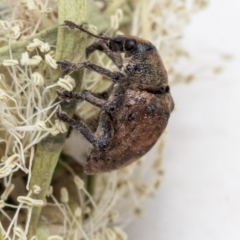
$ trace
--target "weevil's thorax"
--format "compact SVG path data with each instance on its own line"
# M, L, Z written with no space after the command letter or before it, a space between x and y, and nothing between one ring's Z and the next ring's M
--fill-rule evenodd
M152 44L150 48L144 52L137 52L131 54L127 53L121 71L127 75L128 79L128 83L131 87L143 90L147 90L151 91L155 90L168 83L168 79L166 71L161 59L160 55L159 55L157 50ZM141 48L144 49L144 47Z

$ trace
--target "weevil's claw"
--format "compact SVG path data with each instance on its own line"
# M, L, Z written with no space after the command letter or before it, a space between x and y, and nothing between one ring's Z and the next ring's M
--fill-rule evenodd
M74 72L76 68L76 64L74 63L68 62L70 61L63 60L62 61L58 61L56 62L60 67L60 68L64 73L68 74L73 72L73 70Z
M66 26L72 29L76 28L78 25L73 22L69 20L65 20L63 26Z
M77 24L69 20L65 20L63 24L60 26L66 26L72 29L76 28L80 28L78 29L84 28L82 27L88 23L82 23L81 25L77 25Z
M66 60L62 60L64 61L59 61L55 62L60 66L60 69L66 74L70 74L77 70L80 70L85 67L88 66L89 62L88 60L80 63L73 63Z

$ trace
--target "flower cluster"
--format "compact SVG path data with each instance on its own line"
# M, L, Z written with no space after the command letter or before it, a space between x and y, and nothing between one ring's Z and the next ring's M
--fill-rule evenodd
M42 190L37 184L29 190L29 183L32 176L32 167L34 163L36 145L47 136L68 132L65 124L59 120L51 121L52 117L58 109L59 103L52 94L57 89L73 90L76 84L74 79L68 75L58 79L53 79L57 70L57 66L54 56L55 46L48 42L38 38L36 34L52 25L57 24L57 2L53 0L42 1L38 0L4 1L0 9L0 43L0 53L4 52L0 58L0 170L1 185L4 189L0 202L0 211L4 218L0 226L0 231L6 239L27 239L34 208L42 208L42 217L38 227L38 231L49 228L44 239L93 239L126 240L127 236L123 229L133 218L135 213L140 216L144 214L142 206L145 199L154 195L162 180L163 140L158 142L152 152L147 155L148 161L141 160L121 170L96 176L92 179L85 176L74 166L61 160L60 164L64 170L60 179L49 188L46 202L32 197L40 195ZM185 0L179 1L165 0L121 1L121 4L104 1L104 11L109 14L109 21L108 26L105 30L115 34L125 33L142 37L151 41L159 50L172 80L176 77L175 64L179 58L188 56L188 52L181 47L181 40L184 28L196 10L206 6L206 0ZM89 89L94 92L100 92L108 88L112 83L95 72L85 71L82 89ZM95 109L84 102L78 105L76 113L87 119L97 114ZM116 68L104 54L97 52L92 55L92 61L109 69ZM128 27L121 26L125 16L132 20ZM91 191L91 181L95 181L94 191ZM97 28L90 24L91 31L97 32ZM72 156L72 148L68 146L68 154ZM98 3L89 0L89 4ZM58 177L57 171L53 178ZM26 44L25 39L31 39ZM66 184L65 178L69 180Z

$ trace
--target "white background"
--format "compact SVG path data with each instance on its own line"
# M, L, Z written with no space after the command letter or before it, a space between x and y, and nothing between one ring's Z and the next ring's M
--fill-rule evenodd
M164 168L166 173L161 187L158 191L156 198L148 200L146 204L146 216L142 219L138 219L127 229L130 240L240 240L240 77L239 73L240 65L240 0L212 0L209 7L195 16L185 32L184 43L192 53L193 57L192 61L181 65L186 72L198 72L198 78L189 85L180 84L172 87L172 93L177 107L171 117L168 127L169 134L167 139ZM224 72L219 75L210 74L212 67L224 64ZM234 56L233 60L225 62L220 58L221 53L228 53Z

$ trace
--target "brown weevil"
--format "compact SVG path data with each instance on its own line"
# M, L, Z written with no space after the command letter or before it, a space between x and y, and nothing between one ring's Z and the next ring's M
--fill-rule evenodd
M61 120L69 124L82 134L93 146L84 165L84 170L86 174L92 174L112 171L123 167L140 158L152 148L163 132L167 125L170 114L174 107L174 103L170 91L167 74L159 54L155 46L151 43L138 37L120 35L113 37L98 36L84 29L82 25L78 25L70 21L65 21L64 26L78 29L101 40L94 43L86 48L86 59L97 49L105 53L115 64L120 70L116 72L111 71L95 64L88 60L80 63L72 63L64 60L58 62L62 70L68 73L85 68L95 71L102 75L106 76L113 80L113 86L103 94L94 94L86 90L80 93L66 91L58 92L58 96L63 100L84 100L100 108L101 110L98 121L98 125L94 133L87 124L80 120L70 118L64 113L58 112L57 117ZM120 53L126 53L123 60Z

